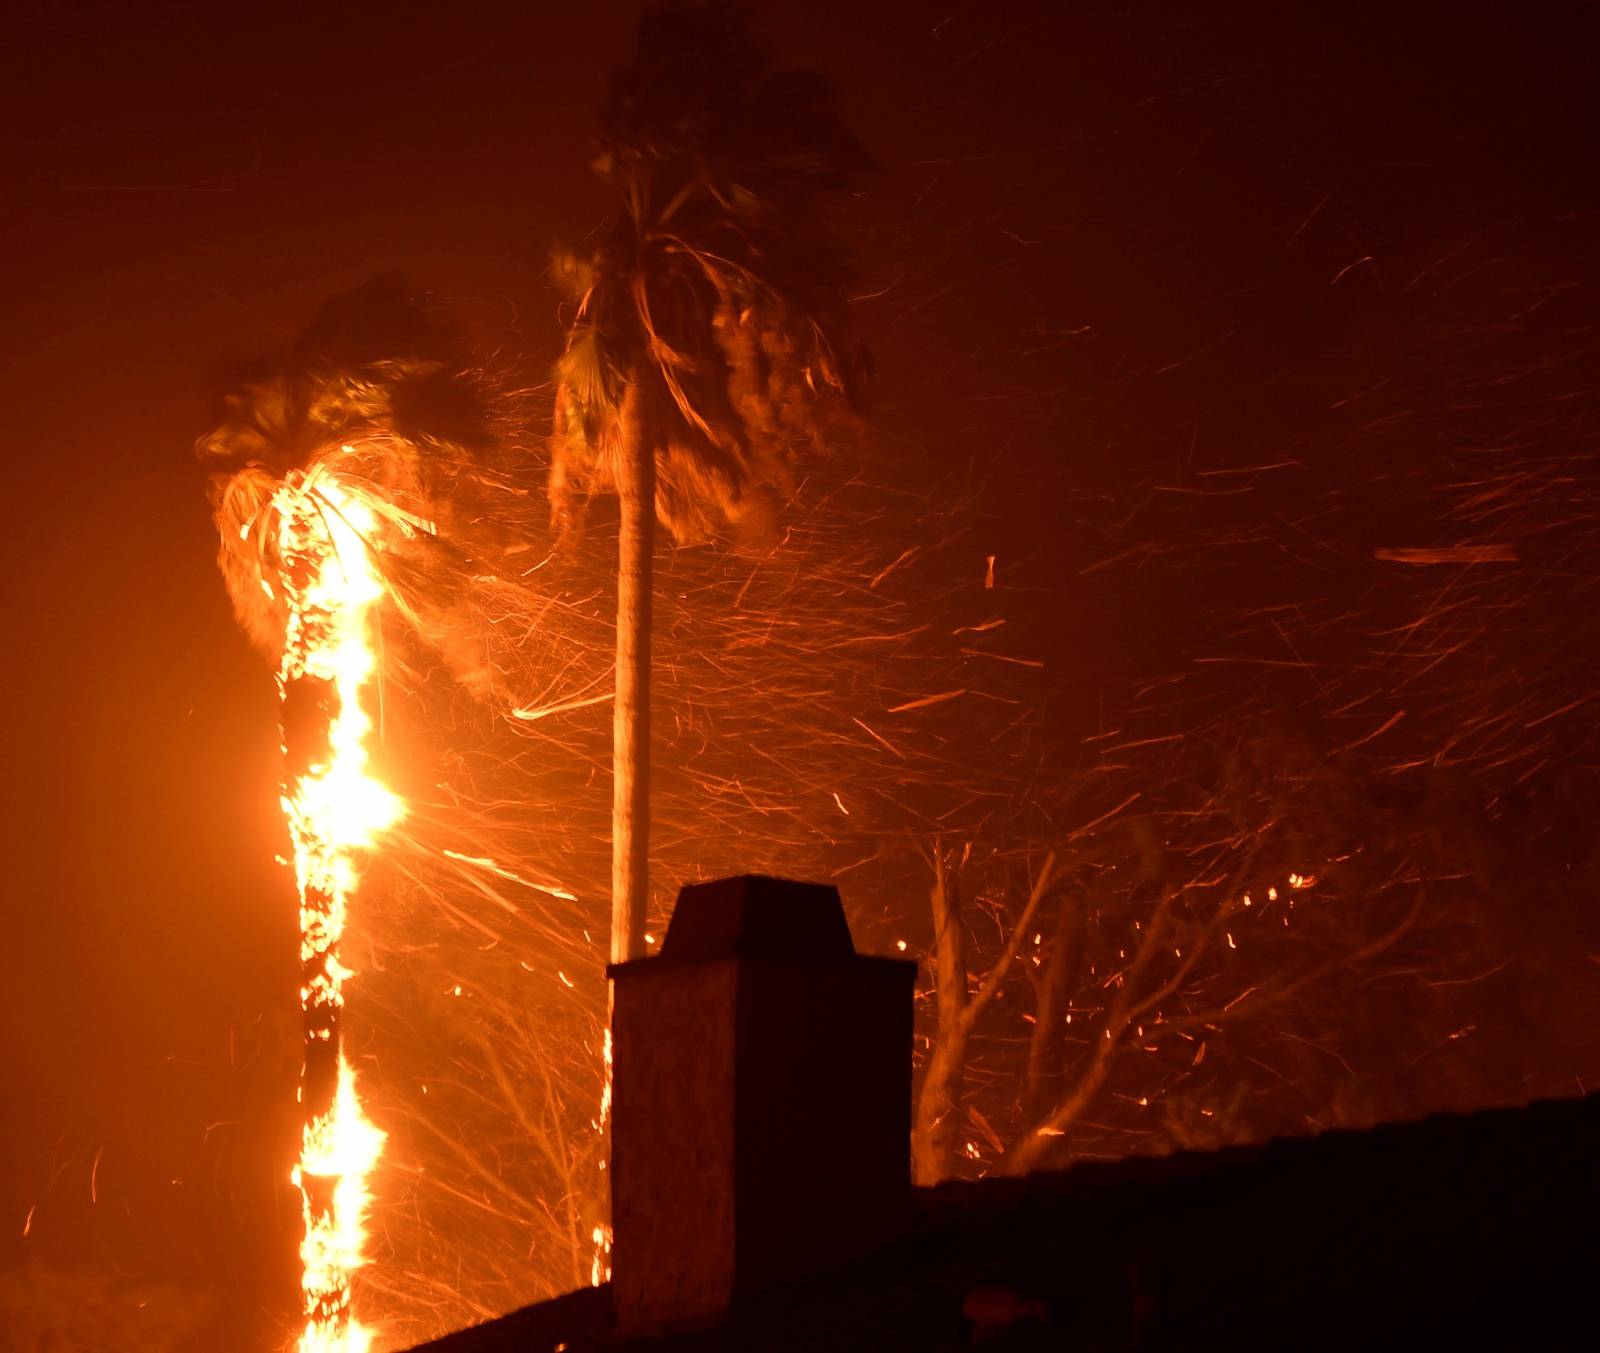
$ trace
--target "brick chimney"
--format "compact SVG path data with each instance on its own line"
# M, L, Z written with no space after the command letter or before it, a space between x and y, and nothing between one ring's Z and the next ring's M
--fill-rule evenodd
M614 965L611 1207L614 1232L612 1289L619 1327L640 1331L715 1320L750 1295L821 1273L881 1248L903 1226L910 1199L909 1148L913 962L856 955L836 888L758 876L741 876L683 888L659 956Z

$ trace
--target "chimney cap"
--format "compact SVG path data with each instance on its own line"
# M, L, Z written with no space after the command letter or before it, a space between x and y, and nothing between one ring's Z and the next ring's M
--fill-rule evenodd
M856 954L837 889L829 885L800 882L761 875L740 875L682 887L657 961L686 962L731 958L766 959L793 962L849 962Z

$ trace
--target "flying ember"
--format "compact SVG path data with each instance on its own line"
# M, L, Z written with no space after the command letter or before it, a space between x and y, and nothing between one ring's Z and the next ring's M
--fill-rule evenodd
M373 723L364 705L377 673L375 610L385 591L376 560L378 517L372 505L321 465L288 474L272 497L287 623L278 679L282 708L285 767L282 801L292 840L300 913L305 1058L300 1089L303 1118L302 1150L293 1177L303 1195L302 1287L306 1324L299 1345L301 1353L361 1353L369 1347L371 1334L351 1317L351 1273L362 1263L363 1215L368 1199L367 1178L381 1151L385 1135L364 1117L340 1040L344 981L353 975L340 960L339 947L364 852L402 815L402 804L368 769L368 743Z

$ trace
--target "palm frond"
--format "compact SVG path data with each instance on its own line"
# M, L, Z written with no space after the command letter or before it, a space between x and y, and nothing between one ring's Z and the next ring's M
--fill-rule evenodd
M209 471L211 500L220 538L219 564L241 624L257 646L271 655L282 640L283 615L277 586L276 531L269 512L272 494L288 475L337 461L342 478L372 487L375 498L412 517L437 516L452 498L443 479L494 443L499 414L479 373L469 366L455 336L428 304L396 278L382 278L328 303L292 345L243 371L222 397L217 425L196 443L196 452Z
M570 402L570 410L586 443L593 446L598 444L601 427L614 416L619 396L619 379L606 354L602 336L593 324L579 324L572 329L566 349L558 363L557 374L560 387Z

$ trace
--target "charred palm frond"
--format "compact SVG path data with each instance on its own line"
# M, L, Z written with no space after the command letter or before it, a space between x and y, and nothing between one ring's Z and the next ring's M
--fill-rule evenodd
M430 540L440 550L455 533L437 528L458 497L457 488L496 441L498 405L482 377L468 366L457 338L428 305L397 279L381 279L329 302L293 344L247 370L223 398L221 422L197 442L197 454L211 472L210 494L220 538L219 564L241 624L257 647L275 659L282 641L285 621L274 495L287 478L333 476L388 518L398 542ZM418 588L406 586L407 575L421 565L404 550L390 549L385 557L393 593L402 610L417 604Z
M627 387L637 385L645 435L658 462L656 504L660 519L680 542L705 537L722 521L743 521L772 493L786 494L797 455L850 427L866 363L845 316L846 258L818 213L824 196L858 182L871 163L839 119L832 85L816 75L775 71L767 49L728 5L671 4L643 17L637 57L617 77L604 113L595 170L618 192L619 210L596 250L557 257L555 271L574 307L566 350L559 364L550 493L557 522L570 525L585 494L616 487L620 405Z

